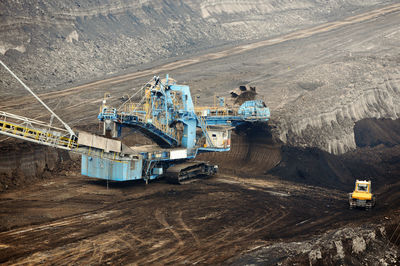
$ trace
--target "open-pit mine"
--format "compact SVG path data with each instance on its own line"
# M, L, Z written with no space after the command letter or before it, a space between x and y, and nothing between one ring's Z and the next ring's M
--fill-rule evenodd
M0 264L5 265L154 265L204 264L209 265L400 265L400 4L396 1L371 0L319 1L261 0L117 1L3 0L0 4Z

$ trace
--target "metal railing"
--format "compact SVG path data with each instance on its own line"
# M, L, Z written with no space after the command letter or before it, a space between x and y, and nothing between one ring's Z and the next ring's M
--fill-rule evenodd
M223 117L230 116L236 116L238 115L238 111L231 108L223 107L195 107L195 111L196 115L201 117L206 116L219 116Z
M177 139L177 134L176 130L168 125L167 125L156 119L154 120L153 121L153 125L158 129L171 137L175 139Z
M207 122L203 116L198 116L199 122L200 122L200 126L202 130L203 134L206 138L206 143L208 142L210 145L210 147L214 147L214 145L208 133L209 132L207 126Z
M71 150L78 147L77 140L76 136L71 136L68 131L59 128L53 127L43 122L12 114L4 112L0 112L0 134L6 135L12 137L22 139L27 141L63 149Z

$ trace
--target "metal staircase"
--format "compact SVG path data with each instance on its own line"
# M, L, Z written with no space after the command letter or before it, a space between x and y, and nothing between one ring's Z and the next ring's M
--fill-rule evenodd
M208 133L207 125L207 121L206 120L203 116L197 116L197 121L201 128L203 133L205 136L208 143L211 144L210 147L214 147L214 145Z

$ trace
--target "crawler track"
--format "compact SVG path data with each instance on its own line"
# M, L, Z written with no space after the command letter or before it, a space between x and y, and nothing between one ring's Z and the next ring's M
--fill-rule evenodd
M168 182L172 184L182 184L195 178L201 178L206 176L210 176L216 173L217 169L218 168L214 168L214 165L211 165L205 162L198 162L194 161L192 162L188 162L176 165L169 168L168 169L165 174L165 177Z

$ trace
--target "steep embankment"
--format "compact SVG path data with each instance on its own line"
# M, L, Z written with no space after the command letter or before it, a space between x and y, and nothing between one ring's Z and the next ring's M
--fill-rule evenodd
M232 134L231 149L229 152L201 154L198 158L201 160L209 161L218 165L222 173L232 174L249 177L253 177L262 175L277 165L281 159L281 145L272 139L272 136L270 130L266 124L260 124L262 123L251 126L246 124L236 129Z
M396 41L400 40L400 35L392 35L384 39L381 47L383 51L376 51L377 56L366 55L364 48L358 48L365 54L358 56L351 56L337 59L332 63L315 66L300 73L294 80L289 82L288 87L296 88L298 97L276 112L275 121L277 128L276 133L283 142L293 146L308 147L316 147L335 154L340 154L357 148L353 128L356 122L366 118L381 118L396 119L400 117L400 73L398 67L400 60L400 54L394 50L394 55L383 55ZM372 48L378 46L380 42L371 41ZM299 89L304 91L299 93Z
M62 150L24 143L19 143L18 145L12 144L0 146L0 191L6 190L6 189L32 183L35 179L47 178L51 176L50 173L54 171L59 172L64 166L63 161L71 161L68 152ZM70 165L72 162L68 162Z
M354 127L355 137L358 148L353 151L340 155L334 155L315 148L282 147L282 161L268 173L284 179L307 184L338 189L347 190L351 187L355 179L367 179L372 181L375 189L381 188L388 184L393 184L398 182L398 176L400 176L400 145L398 140L399 136L400 119L395 120L379 119L365 119L355 123Z
M16 2L7 0L0 3L0 58L7 63L30 84L45 91L59 87L71 86L71 83L102 77L107 74L117 73L144 63L157 62L162 59L191 54L200 50L225 44L265 38L346 16L355 11L360 12L365 8L387 3L387 1L368 0L334 1L320 1L312 0L290 1L263 0L249 1L227 0L220 1L210 0L186 1L135 1L131 0L109 1L39 1L25 0ZM1 86L3 97L7 95L8 90ZM2 80L0 84L9 87L9 81Z

